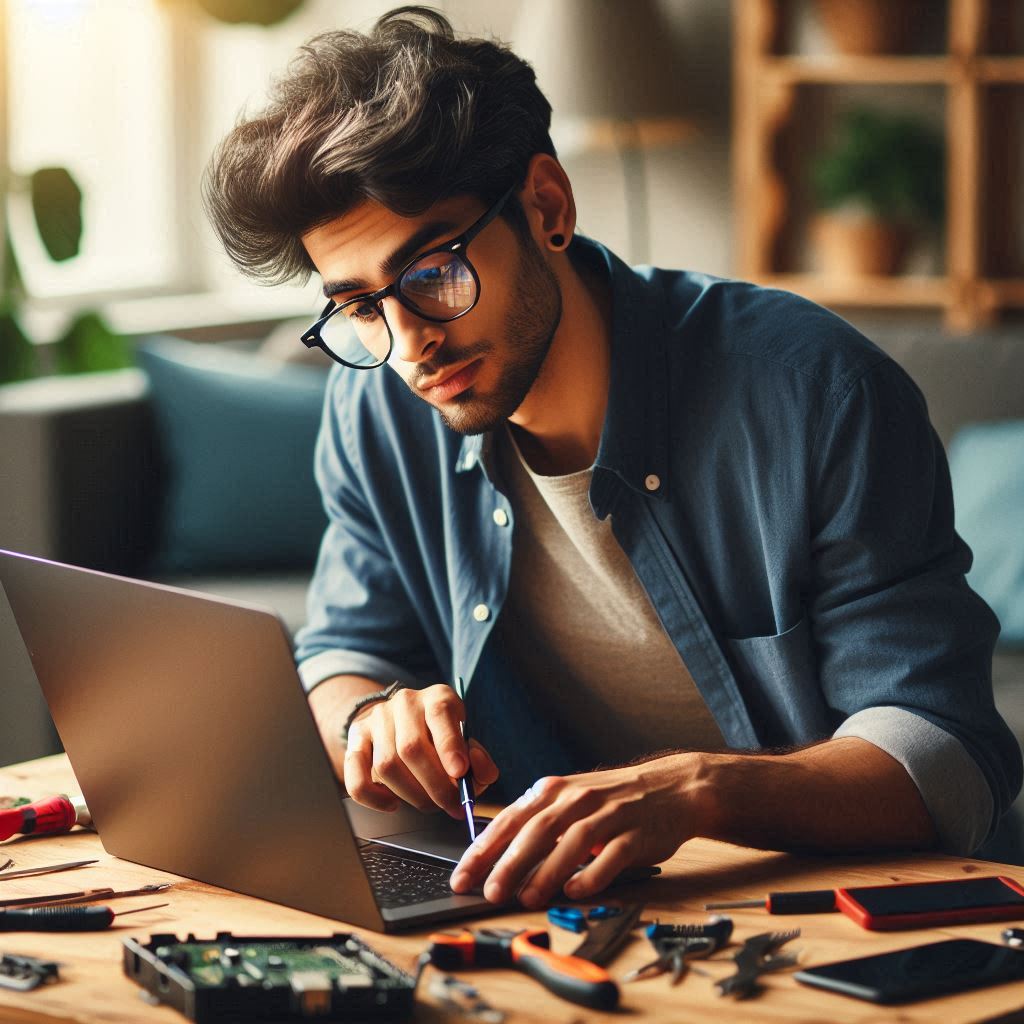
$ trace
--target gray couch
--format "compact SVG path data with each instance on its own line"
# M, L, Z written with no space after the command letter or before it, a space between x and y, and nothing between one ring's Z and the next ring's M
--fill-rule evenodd
M129 574L141 573L155 540L162 490L160 442L150 407L145 376L137 369L89 377L0 387L0 546ZM968 338L945 337L933 329L861 321L857 324L909 371L926 395L933 423L946 445L963 423L1024 417L1024 337L1010 331ZM264 574L246 570L178 574L174 582L276 608L293 629L302 623L308 564ZM32 682L24 677L2 680L4 711L3 721L30 724L12 731L0 723L0 764L49 752L56 741ZM1024 652L999 651L994 666L996 702L1019 738L1024 736ZM990 852L994 857L1024 863L1024 830L1014 817ZM0 645L9 642L3 631L12 629L0 601Z

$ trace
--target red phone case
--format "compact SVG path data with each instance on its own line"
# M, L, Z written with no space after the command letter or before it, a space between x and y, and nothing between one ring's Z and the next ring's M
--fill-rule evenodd
M883 888L874 886L836 889L836 907L862 927L872 930L895 930L921 928L941 925L1016 919L1024 919L1024 905L1018 903L964 908L952 908L897 914L873 914L858 902L854 894L857 888ZM995 877L1011 891L1024 897L1024 887L1014 880L1003 876L985 876L981 878L955 880L966 884ZM932 882L897 884L887 888L908 888L937 884ZM942 885L954 880L945 880Z

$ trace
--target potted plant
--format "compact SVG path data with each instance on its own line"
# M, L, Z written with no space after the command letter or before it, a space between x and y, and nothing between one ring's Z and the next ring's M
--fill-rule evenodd
M37 347L22 330L20 312L25 296L11 235L6 233L3 237L4 248L0 262L0 384L32 377L44 371L75 373L118 368L132 364L132 355L126 340L113 333L97 313L81 312L51 347L46 367L40 366ZM77 257L82 235L82 193L71 174L62 167L40 168L29 176L7 174L7 191L30 201L34 224L45 252L56 263Z
M810 170L819 213L812 223L812 235L826 276L858 276L898 273L914 238L923 228L942 225L945 202L945 153L942 135L920 118L863 107L850 108L839 118L833 139L815 159Z
M845 55L874 55L903 52L920 24L920 18L926 11L919 0L815 0L817 14L835 50Z

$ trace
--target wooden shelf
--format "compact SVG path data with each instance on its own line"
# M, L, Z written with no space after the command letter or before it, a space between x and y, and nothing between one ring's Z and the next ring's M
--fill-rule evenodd
M976 66L976 74L979 81L989 84L1004 83L1011 84L1024 83L1024 56L1019 57L987 57L979 59Z
M1024 278L1011 278L1009 279L988 279L980 285L980 298L985 305L991 308L1024 308Z
M902 276L846 278L831 278L809 274L774 274L762 275L757 279L757 283L794 292L823 305L870 307L942 308L950 303L952 291L949 281L944 277L918 276Z
M1024 109L1024 54L998 55L985 52L1007 18L996 0L946 0L948 51L938 55L886 55L872 56L784 54L782 47L793 7L787 0L734 0L734 177L739 275L746 279L794 291L827 306L930 308L941 310L948 329L968 332L991 323L1004 309L1024 308L1024 277L1009 276L1024 239L1024 229L1011 211L1019 210L1024 179L1019 154L1024 121L1014 113ZM839 281L801 270L810 241L806 236L812 205L800 190L808 187L804 155L814 145L830 101L821 86L929 86L940 91L945 106L946 168L943 275L930 277L908 276ZM923 17L937 18L937 9L925 4ZM1008 268L999 276L985 272L992 265ZM878 105L886 104L885 88L878 90Z
M957 71L957 64L948 57L854 57L785 56L764 59L763 73L779 84L933 84L944 85L952 81Z

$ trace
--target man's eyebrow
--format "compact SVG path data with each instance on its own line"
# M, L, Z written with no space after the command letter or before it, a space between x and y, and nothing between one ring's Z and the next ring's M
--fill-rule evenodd
M419 229L404 243L381 262L378 269L383 278L389 282L421 249L434 240L447 237L457 230L459 224L450 220L438 220L427 223ZM366 280L358 278L333 281L325 281L323 285L324 296L329 299L339 294L352 291L368 291L372 288Z

